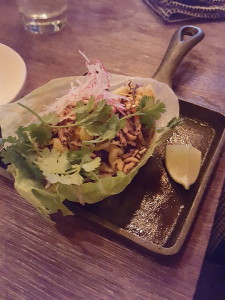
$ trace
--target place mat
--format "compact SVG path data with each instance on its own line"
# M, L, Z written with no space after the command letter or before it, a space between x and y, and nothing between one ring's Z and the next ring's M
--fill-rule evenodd
M170 23L184 21L197 18L213 20L225 19L225 0L144 0L147 4L149 6L167 22Z

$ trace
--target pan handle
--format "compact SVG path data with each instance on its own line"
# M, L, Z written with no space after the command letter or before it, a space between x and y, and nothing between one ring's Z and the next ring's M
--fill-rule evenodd
M203 39L205 35L203 31L199 27L188 25L179 28L174 34L171 40L167 50L163 58L161 63L153 76L154 79L167 84L170 86L172 85L172 80L178 66L187 53L197 44ZM185 39L185 35L190 37Z

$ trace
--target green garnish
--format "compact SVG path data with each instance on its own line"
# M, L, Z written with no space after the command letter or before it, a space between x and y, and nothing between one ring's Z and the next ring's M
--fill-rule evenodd
M160 119L161 113L165 112L165 105L159 101L155 103L153 97L144 96L141 100L136 113L130 114L120 118L117 114L113 113L113 109L111 105L107 105L106 101L102 100L96 103L92 96L86 105L82 100L78 102L72 112L76 117L76 121L72 124L57 126L60 120L56 113L51 113L41 116L28 107L20 103L17 103L38 118L39 123L33 123L27 126L20 126L16 132L17 137L9 137L1 142L7 145L2 151L3 162L7 164L11 163L28 174L32 176L40 182L46 179L49 182L53 184L59 182L66 185L80 185L84 182L85 178L96 181L98 178L98 170L101 160L99 157L95 158L91 158L91 147L86 147L98 143L114 139L119 130L123 129L126 125L126 119L130 118L134 116L139 116L141 123L145 124L147 128L154 127L155 120ZM53 137L52 129L57 128L66 128L68 127L84 127L86 131L94 139L83 142L84 147L77 151L71 151L60 152L54 149L49 149L48 145ZM171 120L171 123L167 125L171 128L177 124L177 120Z
M124 128L126 124L126 119L130 118L134 116L140 116L141 123L145 124L148 129L154 126L154 121L160 119L161 113L165 112L165 104L159 101L155 103L153 97L144 96L141 100L136 113L130 114L120 118L112 112L112 106L106 104L106 100L101 100L95 106L95 100L92 96L86 105L83 101L79 101L73 111L76 115L76 122L72 124L64 125L52 125L58 123L59 119L57 115L53 113L47 115L42 117L35 112L31 109L21 103L17 103L21 106L26 109L37 117L41 123L34 133L31 134L36 134L36 139L40 144L41 140L39 137L38 131L43 131L40 136L46 136L46 141L49 136L48 128L55 128L80 127L84 127L88 134L95 138L92 140L83 142L84 145L89 145L94 143L98 143L113 139L116 135L118 131Z
M177 126L181 125L183 122L183 120L184 119L175 117L173 118L168 122L166 126L161 128L157 128L157 132L159 133L163 132L165 133L169 131Z
M84 148L79 151L70 151L60 152L54 149L50 150L48 148L44 148L39 154L38 158L34 162L42 171L45 177L48 181L53 184L59 182L63 184L69 185L73 184L77 185L81 185L84 180L84 171L87 178L88 174L89 173L93 174L98 168L100 164L100 158L91 159L90 152L86 153L88 152Z
M140 118L141 123L146 125L147 128L150 128L154 126L155 120L157 120L161 117L161 113L163 113L167 110L165 110L165 105L164 103L157 100L155 104L155 102L154 97L150 96L143 96L138 107L137 111L140 112L144 113Z

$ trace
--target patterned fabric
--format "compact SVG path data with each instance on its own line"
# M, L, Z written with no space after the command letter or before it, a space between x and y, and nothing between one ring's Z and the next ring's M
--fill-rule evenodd
M184 21L196 18L209 19L217 20L220 19L225 19L225 0L144 0L148 5L166 21L170 23Z
M207 257L209 258L215 256L215 252L216 253L222 252L218 249L223 247L223 251L225 255L225 181L224 183L221 195L217 209L216 216L215 214L215 219L211 234L207 251Z

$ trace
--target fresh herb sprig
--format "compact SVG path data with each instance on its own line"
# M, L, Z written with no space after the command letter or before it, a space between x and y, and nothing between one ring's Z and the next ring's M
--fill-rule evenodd
M139 104L137 111L142 113L144 114L140 116L140 121L141 123L146 125L147 128L155 127L154 126L155 121L159 119L162 116L160 115L166 111L164 103L157 100L156 103L154 97L150 96L143 96Z
M126 115L121 118L113 112L112 106L108 105L104 99L96 103L95 99L92 96L86 105L83 101L79 101L71 113L76 114L76 120L73 124L63 125L56 125L61 121L56 113L51 113L41 116L30 108L21 103L17 103L31 113L36 116L40 123L33 123L27 126L20 126L16 131L16 137L11 136L1 142L7 146L0 152L3 158L3 162L7 164L11 163L18 168L23 170L27 175L33 177L40 182L47 181L51 183L57 183L81 185L86 178L97 180L98 168L100 164L100 158L91 159L91 147L86 147L92 144L103 142L107 140L112 140L116 135L118 131L125 127L127 119L135 116L139 116L141 123L145 124L147 128L154 126L155 120L159 119L161 115L165 110L165 105L159 101L156 101L151 97L144 96L141 100L136 113ZM84 147L77 151L70 151L60 152L49 148L48 146L53 136L52 132L53 128L65 128L67 127L84 127L87 133L94 138L89 141L83 141ZM177 125L178 121L173 119L168 125L168 129Z
M97 179L96 173L100 164L101 158L97 157L93 159L90 156L91 153L89 149L85 148L81 148L81 150L75 151L70 151L60 152L54 149L51 150L45 147L39 154L38 158L34 162L42 171L45 177L50 183L54 184L59 182L66 185L72 185L70 184L81 185L84 181L86 177L92 179L94 175Z
M88 134L94 137L92 140L83 142L84 145L90 145L90 144L103 142L107 140L113 139L116 135L118 131L124 128L126 124L126 119L130 118L134 116L139 116L141 123L145 124L147 128L153 127L155 120L160 119L161 113L165 112L165 104L157 100L156 103L153 97L143 96L137 109L137 113L130 114L120 118L112 112L112 106L106 104L106 100L101 100L96 104L94 97L91 97L87 104L82 101L78 102L72 112L76 115L76 120L74 123L65 125L55 125L60 122L59 117L55 113L51 113L45 116L41 116L30 108L24 105L25 104L17 103L21 106L26 109L31 113L35 115L44 127L42 130L47 132L47 127L51 129L56 128L81 127L84 127Z
M83 144L86 145L103 142L103 141L113 139L116 135L119 130L125 127L126 123L126 119L130 118L137 115L142 116L144 113L140 111L136 113L130 114L120 118L112 112L112 106L106 104L106 100L102 100L96 103L92 96L86 105L83 101L79 101L73 111L76 116L76 120L74 123L65 125L53 125L60 122L59 118L55 113L51 113L45 116L41 116L30 108L20 103L17 103L21 106L37 117L41 124L35 125L40 127L39 129L47 133L48 132L55 128L82 127L84 127L88 134L94 137L94 139L89 141L84 141Z
M91 150L86 147L82 147L81 150L60 152L54 149L50 149L47 147L42 148L44 149L39 148L34 138L32 138L29 130L32 128L20 126L17 132L18 137L9 137L1 142L4 143L11 143L1 151L2 161L6 164L12 164L17 168L24 171L22 172L29 178L33 178L38 182L45 186L46 180L52 184L60 182L60 183L68 185L73 184L80 185L84 182L85 178L93 179L97 180L98 167L99 167L101 159L99 157L92 159L91 156Z
M183 124L184 120L181 118L173 117L175 118L173 118L169 121L165 127L157 128L156 129L158 133L163 133L161 132L165 133L168 132L172 129L173 129L178 126Z

